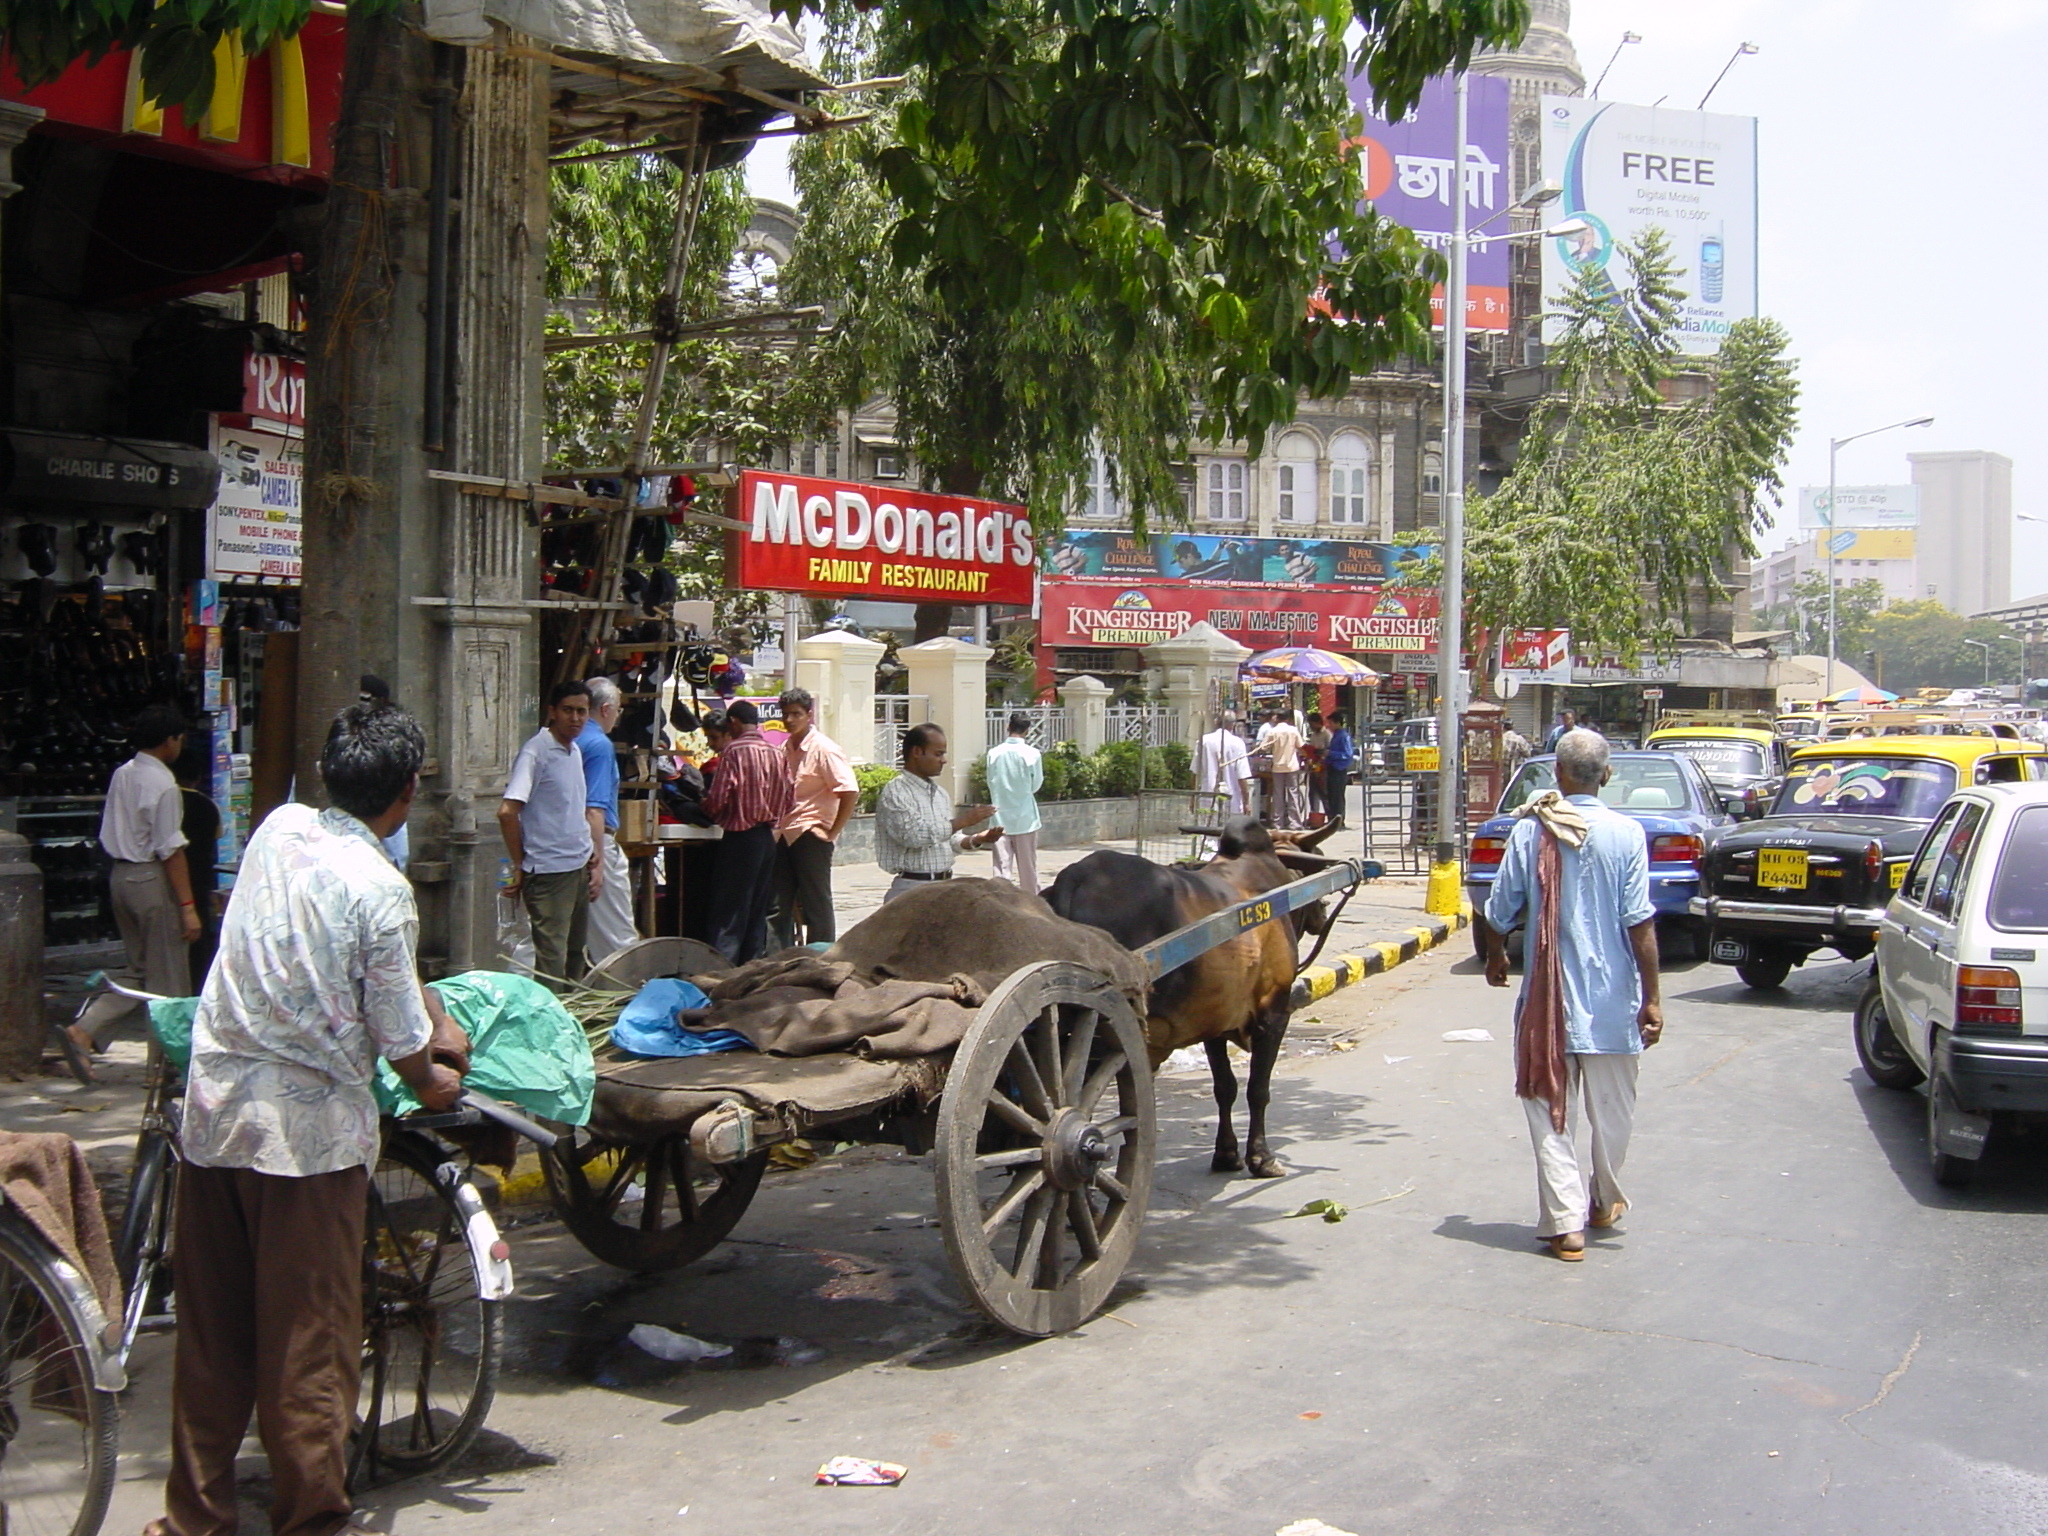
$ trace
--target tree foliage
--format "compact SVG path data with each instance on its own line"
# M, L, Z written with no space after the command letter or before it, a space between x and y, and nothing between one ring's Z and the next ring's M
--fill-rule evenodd
M1795 581L1790 601L1776 608L1761 610L1756 616L1760 628L1791 630L1795 636L1793 644L1800 654L1825 655L1827 646L1828 620L1828 579L1824 568L1806 572ZM1886 606L1886 595L1882 580L1863 578L1836 588L1836 623L1837 655L1847 658L1859 657L1869 648L1871 619Z
M1970 641L1989 646L1990 681L2009 683L2019 680L2022 657L2021 643L2007 636L2001 623L1988 619L1967 619L1934 599L1897 603L1872 617L1863 648L1853 651L1845 644L1839 653L1847 660L1871 663L1862 669L1887 689L1904 694L1927 687L1978 687L1986 680L1986 652Z
M828 0L823 11L828 74L903 74L906 87L872 103L874 120L809 141L796 158L808 221L789 284L801 298L842 302L833 365L843 400L886 392L898 408L898 436L943 485L1025 498L1050 525L1073 497L1099 439L1137 522L1182 505L1174 470L1194 433L1257 448L1308 396L1340 395L1355 374L1429 347L1427 296L1440 264L1411 233L1360 207L1358 178L1344 151L1358 121L1346 90L1348 25L1363 24L1357 60L1395 112L1413 103L1425 79L1485 44L1515 41L1527 19L1524 0L1405 0L1389 4L1056 0Z
M1587 647L1632 657L1641 643L1682 633L1699 598L1718 596L1731 557L1754 553L1753 538L1782 491L1781 470L1796 421L1797 384L1782 328L1764 318L1737 322L1711 363L1684 362L1683 369L1709 372L1711 389L1694 399L1674 400L1671 386L1682 370L1676 335L1683 301L1662 232L1651 228L1624 248L1628 285L1618 290L1578 282L1562 302L1563 337L1551 353L1558 384L1534 410L1514 471L1494 494L1473 499L1466 535L1470 622L1491 627L1561 627Z

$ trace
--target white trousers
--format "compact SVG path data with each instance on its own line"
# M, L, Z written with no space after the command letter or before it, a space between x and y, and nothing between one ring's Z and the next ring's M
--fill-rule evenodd
M993 845L993 873L996 878L1009 881L1027 894L1038 894L1037 848L1039 833L1035 831L1025 834L1006 834Z
M1610 1205L1625 1199L1619 1181L1631 1135L1640 1057L1636 1054L1568 1054L1567 1129L1561 1134L1553 1130L1550 1105L1542 1099L1523 1100L1536 1156L1540 1215L1538 1235L1545 1238L1584 1230L1590 1204ZM1590 1134L1591 1185L1574 1146L1582 1114Z
M604 875L598 898L591 905L588 917L588 954L594 966L639 937L633 909L630 863L614 836L607 836L604 845Z

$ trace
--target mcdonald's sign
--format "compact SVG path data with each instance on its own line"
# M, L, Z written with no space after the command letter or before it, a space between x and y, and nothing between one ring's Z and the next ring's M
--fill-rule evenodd
M256 56L245 52L237 35L224 38L215 49L215 90L206 111L190 117L179 107L165 107L142 95L139 56L115 51L94 64L78 63L47 85L24 90L10 68L0 61L0 95L45 109L45 131L119 140L117 148L235 174L288 183L324 183L331 170L330 132L337 115L344 55L344 20L316 12L296 37L276 43Z

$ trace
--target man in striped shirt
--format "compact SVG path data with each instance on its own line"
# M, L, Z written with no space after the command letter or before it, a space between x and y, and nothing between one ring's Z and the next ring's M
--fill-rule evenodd
M773 886L775 826L791 807L794 786L786 755L761 734L757 707L745 698L735 700L726 713L731 738L718 755L717 768L704 797L704 809L723 830L718 857L719 893L710 943L737 965L758 957L767 948L767 917Z
M914 725L903 737L905 771L883 787L877 801L875 830L878 865L895 876L884 899L885 903L924 883L951 879L956 852L993 843L1004 834L999 826L971 836L965 830L990 818L994 807L979 806L955 813L951 793L936 780L946 765L948 751L945 733L934 723Z

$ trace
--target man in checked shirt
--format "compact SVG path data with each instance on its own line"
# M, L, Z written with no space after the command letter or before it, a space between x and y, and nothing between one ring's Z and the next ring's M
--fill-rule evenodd
M956 851L991 845L1004 834L1000 826L970 836L966 831L992 816L992 806L977 806L955 813L951 793L936 780L946 765L948 748L944 732L936 724L926 723L911 727L903 737L905 771L885 785L877 800L875 828L878 866L895 876L884 898L885 903L924 883L951 879Z
M761 956L767 946L767 919L773 888L775 826L791 807L794 783L785 753L761 734L757 706L743 698L735 700L726 712L730 735L703 801L704 809L724 831L717 860L720 887L711 944L737 965Z

